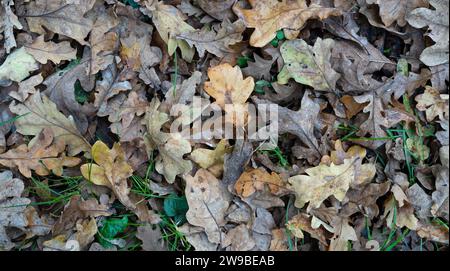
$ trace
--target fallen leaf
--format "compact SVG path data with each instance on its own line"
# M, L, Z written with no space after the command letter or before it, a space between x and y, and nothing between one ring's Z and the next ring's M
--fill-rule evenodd
M312 19L324 19L330 16L338 16L342 13L338 10L333 8L325 8L315 4L307 5L306 1L300 0L291 1L285 0L281 1L275 0L262 0L264 1L249 0L253 9L243 9L237 4L233 5L233 10L245 23L248 28L256 28L250 39L250 45L257 47L263 47L276 37L276 31L283 29L288 30L297 34L304 26L307 20ZM291 39L298 35L291 34L286 36Z
M303 231L304 231L310 234L312 238L319 240L323 245L328 246L327 238L327 234L324 228L320 228L314 229L311 225L311 217L303 213L302 213L293 217L287 222L286 227L294 236L303 240L304 236Z
M0 34L4 31L5 35L5 44L4 44L7 53L10 53L11 49L17 46L17 44L14 35L14 28L18 29L22 29L23 27L18 18L13 12L11 8L14 4L14 0L2 0L0 8L0 14L3 19L0 23Z
M90 163L82 165L80 169L84 178L97 185L109 187L123 204L128 208L133 210L137 206L129 199L130 189L127 182L127 178L131 176L133 172L132 168L127 162L125 158L125 154L119 143L115 143L112 149L109 149L107 145L100 141L98 141L92 146L91 154L93 159L96 164Z
M55 140L51 128L45 128L37 135L35 140L27 146L26 144L21 145L2 154L0 154L0 164L12 168L17 167L21 173L26 177L31 178L31 170L35 171L38 175L42 176L49 175L51 172L60 177L63 173L63 167L73 167L79 164L81 160L75 157L68 157L64 154L66 143L60 138Z
M25 50L37 60L40 64L46 64L48 60L52 61L53 63L58 64L64 60L71 60L76 58L76 49L72 48L69 42L65 41L66 42L55 43L51 41L46 42L44 39L44 35L41 35L34 40L30 45L25 45Z
M389 0L385 1L375 0L367 0L366 2L369 4L377 4L379 7L379 12L382 20L385 26L391 26L395 21L400 26L406 26L407 23L405 18L407 14L408 14L414 9L421 7L428 7L428 2L424 0L415 0L411 1L405 0Z
M142 241L142 249L145 251L163 251L167 250L160 228L158 226L154 226L149 224L146 224L146 225L138 227L136 237ZM154 229L152 228L155 227Z
M24 47L20 47L22 48L17 49L9 55L0 67L0 80L12 80L10 81L20 82L24 79L28 77L32 71L37 70L39 66L35 59L28 53Z
M318 38L313 47L309 46L304 40L293 40L285 42L281 47L280 51L285 63L283 68L278 75L278 84L286 84L290 78L293 78L296 82L313 87L315 90L335 92L336 83L340 76L331 66L330 57L331 59L331 50L334 45L334 41L331 39L327 39L323 40Z
M73 38L84 46L87 42L84 40L93 28L93 22L91 18L84 16L92 8L95 3L95 0L81 0L83 2L67 0L54 0L50 1L44 0L39 0L32 2L26 6L27 13L22 17L25 17L32 32L40 34L46 34L45 29Z
M189 207L186 217L189 223L195 226L202 227L205 231L210 242L218 244L222 244L224 232L222 228L225 224L224 216L229 206L230 198L225 186L219 180L206 170L202 169L197 171L194 177L189 175L185 176L186 184L185 192Z
M416 108L421 111L425 111L427 121L431 122L437 117L442 120L447 116L449 115L449 94L441 94L435 89L429 86L426 86L424 94L417 95L415 99L417 103Z
M73 119L72 118L68 118L58 111L57 106L44 95L39 92L35 92L25 103L21 104L11 103L10 108L11 112L22 116L15 123L18 132L25 135L38 135L43 129L47 128L51 129L56 140L61 140L68 145L68 155L73 156L83 151L88 152L90 148L90 144L81 134L77 128Z
M229 145L227 140L221 140L216 146L214 150L198 148L191 152L191 157L194 162L200 165L201 168L207 169L211 167L216 165L220 165L223 167L224 160L225 154L230 153L231 149Z
M239 178L236 182L234 186L237 194L245 198L250 196L258 190L263 190L266 184L267 184L272 194L277 195L281 195L284 191L284 193L288 192L288 187L286 182L277 174L273 172L270 174L262 168L257 168L244 172Z
M227 63L208 69L208 76L210 81L205 82L204 88L206 92L216 100L217 104L224 108L226 104L245 104L250 95L253 91L254 87L254 81L252 77L243 78L242 72L238 66L232 67L230 64Z

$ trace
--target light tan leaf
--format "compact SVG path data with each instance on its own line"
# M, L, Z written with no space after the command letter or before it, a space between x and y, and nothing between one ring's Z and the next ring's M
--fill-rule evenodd
M431 122L437 117L442 120L449 116L449 94L441 94L435 89L429 86L426 86L424 94L417 95L415 99L417 103L416 108L421 111L425 111L427 121Z
M29 76L31 72L38 69L39 65L32 55L26 52L25 47L20 47L22 48L17 49L9 55L0 67L0 81L5 80L9 80L17 82L21 82L24 79Z
M34 40L30 45L25 45L25 50L35 58L38 62L42 64L46 64L48 60L52 61L53 63L58 64L64 60L71 60L76 58L76 50L70 46L70 42L66 41L58 43L55 43L51 41L45 42L43 34Z
M356 181L356 172L357 166L361 164L361 158L345 159L342 165L336 165L332 163L328 166L323 164L316 167L306 169L306 175L299 175L291 177L287 180L291 183L296 194L296 200L295 205L297 208L301 208L308 202L310 202L308 209L319 208L323 201L332 195L338 200L342 201L351 184Z
M204 88L208 94L216 99L217 104L223 107L227 104L245 104L254 89L254 80L251 76L244 79L239 66L232 67L230 64L226 63L221 65L208 69L208 74L210 81L205 82Z
M90 149L90 144L81 134L78 130L73 119L68 118L61 114L55 104L39 92L35 92L24 104L18 104L12 103L10 106L10 110L17 115L23 115L21 118L17 119L15 123L18 132L24 135L37 135L45 128L49 128L51 129L56 140L62 139L68 146L68 155L73 156L83 151L87 153Z
M386 27L390 26L395 22L397 22L399 26L404 27L407 23L405 18L407 14L409 14L413 9L421 7L428 7L428 1L424 0L365 0L369 4L376 4L379 6L381 19Z
M210 242L220 244L223 239L222 225L223 227L226 222L224 218L226 212L229 206L230 200L230 196L224 185L207 170L199 169L194 177L188 175L185 177L186 183L185 193L189 208L189 209L185 216L190 224L204 228Z
M288 39L292 39L296 37L298 33L304 26L307 20L312 19L324 19L330 16L338 16L342 13L338 9L330 8L325 8L315 4L307 5L306 1L302 0L285 0L281 1L275 0L249 0L253 9L243 9L236 4L233 8L234 12L245 22L247 27L255 29L250 39L250 45L257 47L262 47L269 43L275 37L278 30L284 29Z
M296 215L290 219L286 225L286 228L296 237L302 239L304 238L303 231L310 233L311 237L316 239L326 246L328 245L327 239L327 233L324 228L313 228L311 225L311 218L308 214L301 213Z
M349 223L348 219L336 217L332 224L332 225L335 230L334 235L330 242L329 251L349 251L349 241L359 241L355 230Z
M0 155L0 164L12 168L17 167L21 173L26 177L31 178L31 170L35 171L38 175L43 176L47 175L52 172L59 177L63 174L63 167L72 167L78 165L81 160L75 157L69 157L65 156L65 148L66 144L62 138L54 138L51 128L45 128L37 135L32 144L31 143L27 146L26 144L21 145L14 149L11 149L5 153Z
M14 0L2 0L0 7L0 18L4 18L0 22L0 34L4 31L5 35L5 43L4 45L6 49L6 53L10 53L11 49L17 46L14 35L14 28L18 29L22 29L23 27L18 18L13 12L11 8L14 4Z
M227 140L221 140L217 145L215 149L213 150L202 148L198 148L191 152L191 156L192 160L198 164L203 168L207 169L215 165L222 165L223 167L225 153L226 154L231 152L231 148L229 145Z

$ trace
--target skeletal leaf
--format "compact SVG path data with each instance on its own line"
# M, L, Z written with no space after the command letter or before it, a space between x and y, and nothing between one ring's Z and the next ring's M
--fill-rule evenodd
M324 19L330 16L339 16L341 13L338 9L322 7L316 4L307 5L306 1L300 0L285 0L281 1L275 0L249 0L253 9L243 9L236 4L233 8L234 12L244 21L247 27L255 29L250 39L250 45L257 47L263 47L276 37L277 30L285 29L288 39L292 39L296 37L298 33L304 26L307 20L312 19Z
M11 168L18 167L19 171L26 177L31 178L31 170L35 171L38 175L43 176L50 174L51 171L56 175L61 176L63 172L63 167L72 167L77 165L80 163L80 159L75 157L68 157L64 154L66 143L62 138L54 138L52 130L50 128L46 128L41 131L29 145L23 144L0 155L0 164Z
M289 79L292 78L299 83L311 86L316 90L329 91L334 91L337 81L340 77L340 75L332 69L330 60L331 56L331 50L334 44L332 39L321 40L319 37L313 47L309 46L304 40L294 40L285 42L280 49L285 65L278 75L278 84L287 84Z
M223 184L219 180L206 170L200 169L194 177L187 175L185 179L186 181L186 185L185 192L189 207L186 217L190 224L204 228L210 242L220 244L222 240L222 228L225 224L225 220L224 217L230 201L228 192Z
M58 109L55 104L39 92L37 92L30 97L24 104L15 104L13 102L10 106L10 110L17 115L21 115L23 116L15 121L18 132L24 135L37 135L45 128L49 128L52 130L54 138L63 140L68 146L68 155L73 156L83 151L88 152L91 146L78 130L73 119L65 117Z
M128 186L127 179L132 175L133 170L126 160L124 152L119 143L115 143L112 149L109 149L107 145L100 141L97 141L92 148L91 154L93 159L96 164L90 163L82 165L80 169L84 178L97 185L105 186L110 188L121 202L128 208L134 210L136 206L129 197L130 191L130 187Z
M45 42L44 39L44 35L41 35L34 40L30 45L25 45L25 50L35 58L38 62L42 64L46 64L48 60L52 61L53 63L58 64L64 60L70 60L76 58L76 49L72 48L69 42L65 41L66 42L55 43L51 41Z

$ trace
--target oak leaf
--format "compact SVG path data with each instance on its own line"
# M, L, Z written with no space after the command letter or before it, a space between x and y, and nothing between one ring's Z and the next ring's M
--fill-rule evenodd
M201 169L193 176L188 175L185 177L186 183L186 187L185 189L186 197L189 207L186 217L190 224L201 227L205 230L210 242L220 244L223 239L222 225L223 227L226 221L225 221L224 217L230 203L230 196L224 185L207 170Z
M230 153L231 149L229 145L227 140L221 140L217 145L215 149L213 150L201 148L198 148L191 152L191 156L192 160L198 164L203 168L206 169L216 165L220 165L223 166L225 154Z
M376 4L379 6L381 19L386 27L391 26L395 21L399 26L403 27L407 24L405 16L410 13L413 9L421 7L428 7L428 1L422 0L365 0L369 4Z
M130 188L126 180L134 173L132 167L127 163L124 152L119 143L115 143L112 149L109 149L108 146L101 141L97 141L92 147L91 154L93 159L96 164L90 163L82 165L80 169L84 178L97 185L109 187L114 193L123 205L132 210L136 208L136 205L131 200L129 196L130 192Z
M13 12L11 8L14 4L14 0L2 0L0 7L0 18L4 18L0 22L0 33L5 32L5 41L4 45L7 53L10 53L11 49L17 46L17 44L14 35L14 28L18 29L22 29L23 27L18 18Z
M34 40L30 45L25 45L25 50L35 58L38 62L42 64L46 64L48 60L52 61L53 63L58 64L64 60L71 60L76 58L76 49L72 48L67 40L59 43L55 43L51 41L46 42L44 39L44 35L41 35Z
M415 99L417 103L416 108L421 111L425 111L427 121L432 122L437 116L441 120L445 120L445 116L449 115L449 94L441 94L435 89L429 86L426 86L424 94L416 95Z
M226 63L221 65L208 69L208 74L210 81L205 82L204 88L208 94L216 99L217 104L223 107L227 104L245 104L254 89L254 80L251 76L244 79L239 66L232 67L230 64Z
M31 170L34 170L38 175L43 176L47 175L51 172L58 176L62 176L64 166L71 167L78 165L80 163L80 159L75 157L68 157L64 154L66 143L62 138L54 138L52 130L49 128L45 128L28 144L30 145L23 144L0 155L0 164L9 167L18 167L19 171L26 177L31 178Z
M24 104L15 104L13 102L10 106L10 111L18 115L22 115L23 116L15 121L18 132L24 135L37 135L45 128L50 128L52 131L55 139L62 139L68 146L68 155L73 156L83 151L88 152L90 148L90 144L81 134L78 130L73 119L65 117L58 109L55 104L39 92L37 92L30 97Z
M247 27L255 29L250 39L250 45L257 47L263 47L276 37L276 32L282 29L289 30L287 35L288 39L292 39L296 37L298 33L304 26L307 20L312 19L324 19L330 16L338 16L342 13L338 9L330 8L325 8L319 5L315 4L308 5L306 1L302 0L285 0L281 1L275 0L249 0L253 9L244 9L235 4L233 9L239 18L243 19Z
M245 172L239 177L234 186L237 194L245 198L249 197L253 194L258 190L264 190L265 185L267 184L271 193L275 195L281 195L289 189L287 184L276 172L269 173L262 168L257 168Z
M309 46L304 40L295 40L287 41L281 46L280 51L285 63L285 65L278 75L278 84L287 84L289 79L292 78L299 83L311 86L316 90L325 91L334 91L335 89L336 83L340 76L337 72L332 69L330 60L331 56L331 50L335 42L331 39L327 39L323 40L318 38L313 47Z
M355 180L356 173L355 170L357 165L361 163L361 158L345 159L342 165L336 165L332 163L328 166L323 164L316 167L305 169L307 175L299 175L291 177L288 180L296 194L295 206L298 208L302 208L307 202L310 202L308 209L319 208L323 201L332 195L338 200L340 201L344 200L346 194L351 185Z

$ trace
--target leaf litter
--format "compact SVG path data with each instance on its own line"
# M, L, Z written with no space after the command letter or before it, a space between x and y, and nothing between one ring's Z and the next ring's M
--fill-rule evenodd
M286 0L205 1L201 0L106 0L0 0L0 250L90 251L141 250L337 251L449 250L449 150L448 129L449 115L448 0L387 1L367 0L326 1ZM199 133L195 120L212 121L212 116L203 113L210 108L226 109L230 104L239 109L227 123L245 132L243 138L212 138L224 129L216 126L204 137L187 139L181 131L172 132L172 126L181 124L195 135ZM244 127L254 119L244 111L249 105L273 104L278 113L278 141L255 140ZM198 100L202 100L202 106L190 108Z

